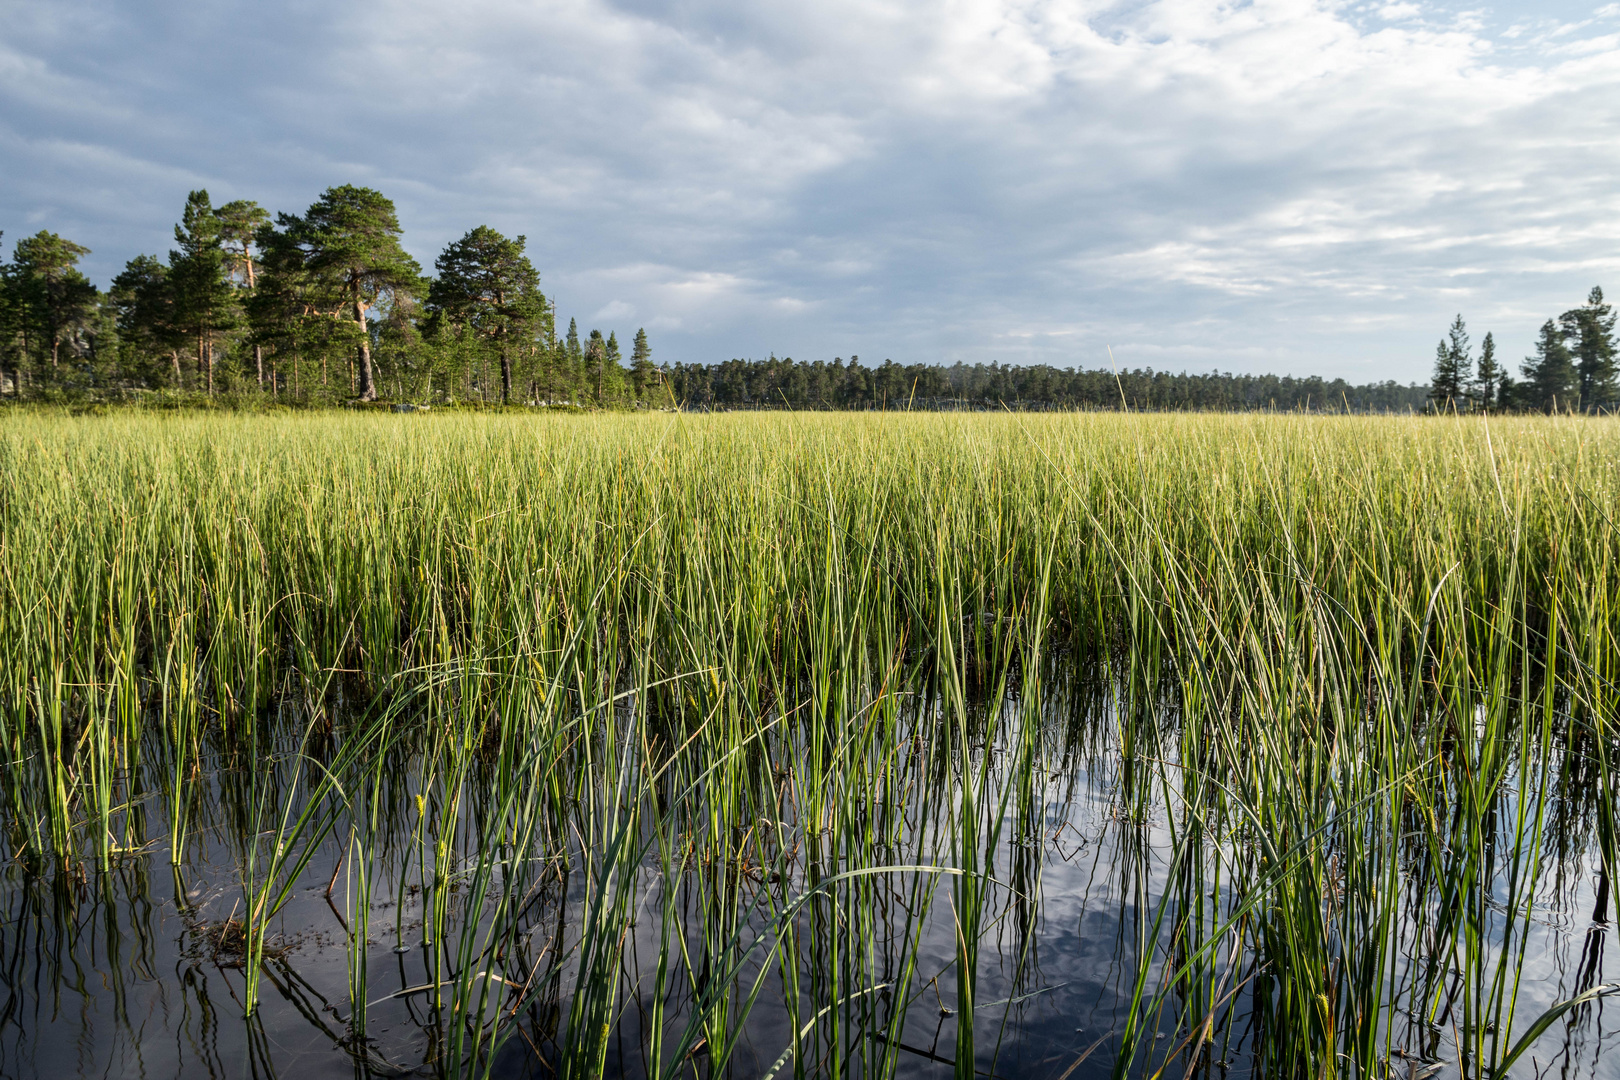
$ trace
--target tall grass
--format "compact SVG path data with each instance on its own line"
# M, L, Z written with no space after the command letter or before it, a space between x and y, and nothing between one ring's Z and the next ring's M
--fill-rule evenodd
M0 420L0 663L6 853L42 880L163 850L178 868L205 822L240 837L246 1012L254 1011L271 920L310 861L329 857L350 951L347 1047L365 1057L370 911L380 894L420 904L426 983L401 990L438 1017L436 1059L448 1072L489 1073L518 1043L564 1072L718 1073L737 1058L761 1001L784 1016L782 1055L761 1051L760 1070L889 1075L917 1048L907 1026L930 1007L952 1035L927 1051L966 1077L993 1064L1009 1010L1040 987L1033 953L1050 819L1077 749L1058 702L1102 685L1118 876L1136 896L1125 1019L1095 1057L1123 1077L1204 1068L1239 1052L1270 1074L1368 1076L1447 1052L1465 1076L1499 1076L1569 1004L1520 1003L1526 945L1549 871L1595 853L1606 905L1615 858L1614 699L1620 430L1607 421L1103 416L392 417L61 417L19 413ZM980 994L982 945L1012 937L1015 993L995 1003ZM954 928L949 970L920 978L925 926Z

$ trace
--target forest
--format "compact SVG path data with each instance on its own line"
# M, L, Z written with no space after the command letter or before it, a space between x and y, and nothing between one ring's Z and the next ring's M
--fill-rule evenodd
M805 362L773 357L763 361L734 359L720 364L671 364L668 376L673 397L689 408L732 409L1010 409L1014 410L1091 409L1242 411L1261 409L1367 412L1421 412L1429 398L1429 386L1393 381L1354 386L1341 379L1222 373L1169 373L1149 369L1115 370L991 364L901 365L888 360L875 367L862 366L859 359Z
M90 249L47 230L16 241L12 258L0 265L0 395L9 400L316 406L381 401L711 410L1088 409L1240 411L1262 409L1347 412L1608 410L1617 398L1613 309L1595 287L1584 305L1547 321L1515 380L1487 334L1476 359L1460 314L1439 346L1431 382L1353 384L1319 377L991 364L864 364L857 355L805 362L775 357L706 363L656 364L645 329L635 331L626 357L616 330L581 332L571 317L565 332L519 237L479 225L444 249L429 275L405 249L394 203L374 189L345 185L329 188L302 214L270 213L254 201L238 200L215 206L205 189L188 194L168 256L138 255L102 291L78 267Z
M13 259L0 270L0 359L5 393L26 400L158 400L239 404L265 400L316 405L383 400L558 403L610 406L634 405L658 386L645 333L638 330L626 358L615 332L581 334L572 318L564 335L557 334L555 307L540 289L540 275L525 252L526 241L480 225L446 247L428 276L403 247L395 205L375 190L347 185L330 188L303 214L270 214L255 202L240 200L214 206L206 190L189 193L167 257L137 255L103 292L77 268L90 249L47 231L17 242Z
M1584 304L1542 323L1531 355L1520 364L1520 376L1517 380L1498 357L1492 332L1485 335L1477 358L1473 355L1466 323L1459 313L1437 347L1429 393L1429 407L1443 411L1610 412L1620 401L1620 375L1616 366L1616 314L1599 287L1592 287Z

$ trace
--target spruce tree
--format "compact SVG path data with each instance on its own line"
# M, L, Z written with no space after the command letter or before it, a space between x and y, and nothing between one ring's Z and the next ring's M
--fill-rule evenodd
M1605 303L1601 288L1593 287L1585 306L1563 313L1559 320L1560 327L1571 346L1572 358L1577 372L1581 406L1586 409L1612 405L1617 397L1615 325L1617 316L1610 304Z
M589 376L594 383L596 403L600 406L604 401L607 355L607 345L599 330L593 329L590 333L584 351L586 365Z
M585 356L578 333L576 320L571 317L568 331L563 344L563 352L568 380L571 386L578 387L581 395L588 379Z
M1438 343L1430 389L1430 399L1433 407L1442 410L1454 408L1463 390L1462 382L1463 376L1454 354L1444 339Z
M1537 339L1535 357L1526 357L1521 369L1526 384L1521 391L1529 407L1550 410L1555 410L1570 407L1578 390L1578 377L1561 329L1554 320L1549 319L1543 324Z
M1431 397L1439 408L1458 408L1465 400L1473 365L1469 350L1469 340L1463 318L1459 313L1449 328L1448 339L1442 341L1436 355L1435 369L1431 385Z
M1503 375L1496 359L1493 334L1488 332L1483 340L1481 352L1478 360L1474 383L1474 392L1476 400L1481 408L1488 411L1499 406L1498 389Z
M637 398L643 398L658 379L658 371L652 362L650 348L645 329L638 329L634 339L631 357L631 376Z

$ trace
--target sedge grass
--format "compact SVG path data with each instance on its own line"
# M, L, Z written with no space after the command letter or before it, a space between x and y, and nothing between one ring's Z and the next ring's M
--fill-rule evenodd
M1074 740L1053 728L1049 690L1077 669L1102 673L1116 805L1115 872L1135 895L1126 1019L1106 1050L1118 1076L1196 1070L1237 1052L1274 1074L1377 1076L1445 1049L1462 1075L1497 1076L1555 1016L1577 1016L1603 985L1568 986L1580 1003L1520 1007L1525 950L1548 875L1593 853L1605 884L1616 862L1614 704L1620 428L1606 420L1068 416L428 417L59 417L18 413L0 421L0 696L7 775L0 817L7 854L42 879L115 864L158 842L178 868L198 827L235 833L248 919L244 1010L254 1011L269 919L329 833L350 853L355 903L420 896L427 983L409 990L436 1018L435 1063L448 1072L490 1073L517 1039L570 1075L625 1067L623 1032L648 1076L724 1071L766 996L785 1014L788 1047L759 1066L831 1075L894 1073L923 995L936 995L958 1074L993 1067L1009 1003L1041 986L982 1001L980 949L1010 932L1022 974L1043 898L1040 833ZM349 905L349 1046L366 1045L368 915ZM954 927L954 960L926 981L916 964L931 919ZM412 838L390 850L386 817Z

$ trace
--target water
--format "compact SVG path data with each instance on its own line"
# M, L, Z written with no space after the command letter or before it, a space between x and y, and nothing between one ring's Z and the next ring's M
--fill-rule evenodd
M674 1047L708 978L726 982L733 1016L752 986L760 989L722 1072L735 1077L829 1073L835 1059L849 1075L963 1076L961 1031L971 1016L971 1072L1000 1077L1101 1078L1116 1069L1139 979L1150 1002L1184 954L1166 897L1190 880L1178 871L1175 802L1128 785L1115 706L1053 700L1029 740L1016 698L996 709L995 737L961 757L929 757L920 747L941 737L934 705L899 709L899 736L874 742L873 754L893 752L866 799L833 800L821 821L807 820L805 746L784 735L766 755L783 827L731 840L736 866L704 866L697 820L665 837L694 836L692 862L661 860L645 820L630 826L639 844L603 975L612 1021L600 1068L609 1075L650 1076L655 1034ZM497 866L489 895L522 898L521 910L500 914L474 901L491 776L475 765L457 779L420 742L374 774L375 831L359 844L352 815L338 822L290 884L287 901L269 925L258 1010L249 1018L239 922L247 906L242 874L255 836L253 806L299 805L296 739L282 731L279 756L248 767L216 754L192 780L195 819L184 863L171 868L159 767L123 779L130 803L113 830L136 841L100 871L92 859L62 870L6 865L0 933L0 1077L331 1077L455 1075L473 1022L453 980L490 991L480 1015L502 1038L472 1069L503 1077L552 1076L564 1065L593 904L602 902L590 869L618 817L579 810L566 843L536 839L524 859ZM1590 808L1568 787L1547 787L1548 818L1529 924L1506 944L1525 949L1510 1032L1516 1038L1547 1008L1612 978L1606 892L1588 839ZM1135 1075L1255 1076L1266 1010L1255 1005L1266 975L1249 941L1220 933L1207 965L1210 1039L1185 1017L1183 990L1138 1013ZM1460 1048L1476 1035L1460 1028L1467 959L1453 949L1425 1010L1399 999L1378 1021L1390 1075L1412 1079L1474 1074ZM1598 999L1555 1020L1513 1076L1620 1077L1616 1000ZM972 1004L963 999L963 877L915 869L841 880L798 908L785 941L779 912L819 880L866 865L961 865L962 775L980 775L973 847L984 868ZM1437 921L1434 894L1408 896L1392 965L1402 986L1417 978ZM1513 893L1499 873L1481 910L1484 967L1501 950ZM1208 875L1210 913L1232 914L1247 882ZM706 1033L696 1036L682 1070L701 1076L712 1070ZM654 1018L660 953L666 959L663 1023ZM492 935L475 964L460 963L480 935ZM357 862L373 876L368 904L362 895ZM446 938L431 942L437 901ZM459 791L465 803L452 821L445 810ZM1422 861L1418 835L1405 862Z

